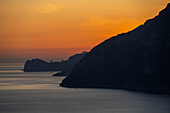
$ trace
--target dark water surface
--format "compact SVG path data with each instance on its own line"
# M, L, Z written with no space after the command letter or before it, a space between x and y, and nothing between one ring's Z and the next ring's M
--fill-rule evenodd
M0 113L170 113L170 95L163 95L149 94L127 91L123 90L101 89L79 89L65 88L59 87L59 83L61 82L64 77L55 77L51 76L54 72L30 73L24 73L19 70L24 64L0 64Z

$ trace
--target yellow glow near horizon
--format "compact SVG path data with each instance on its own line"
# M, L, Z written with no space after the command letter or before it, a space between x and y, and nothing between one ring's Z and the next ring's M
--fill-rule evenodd
M11 50L24 50L30 49L34 52L34 49L42 49L67 48L88 48L85 50L88 50L94 46L105 40L110 37L118 34L124 32L126 32L133 29L141 24L143 24L147 19L152 18L158 14L160 10L166 7L166 4L170 2L170 0L0 0L0 52L2 53L0 57L11 57ZM17 54L24 57L25 51L21 51ZM56 52L55 54L50 53L49 56L61 54ZM44 55L49 53L47 51ZM69 53L68 51L65 52ZM6 50L6 52L3 51ZM16 57L18 56L14 55Z

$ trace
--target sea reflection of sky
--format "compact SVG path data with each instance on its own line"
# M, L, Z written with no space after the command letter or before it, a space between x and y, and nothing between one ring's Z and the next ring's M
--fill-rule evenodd
M20 69L24 67L20 65L22 64L14 63L0 63L0 90L5 90L28 89L57 89L62 87L59 87L59 83L61 82L64 77L53 77L52 75L57 72L24 72Z

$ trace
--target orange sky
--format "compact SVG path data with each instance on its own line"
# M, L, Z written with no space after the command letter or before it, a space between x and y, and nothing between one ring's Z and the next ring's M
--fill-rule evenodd
M106 39L119 33L126 32L144 23L146 19L152 18L158 14L160 10L166 7L166 5L170 0L0 0L0 58L5 57L27 57L31 58L38 57L61 57L65 58L72 54L86 50L90 50L94 46L98 44Z

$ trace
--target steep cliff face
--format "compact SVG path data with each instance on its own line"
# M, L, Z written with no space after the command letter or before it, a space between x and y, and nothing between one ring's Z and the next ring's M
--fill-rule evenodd
M74 68L70 75L64 79L60 85L66 87L89 87L112 88L121 88L138 90L145 91L152 91L165 92L170 91L170 4L168 4L166 8L159 13L159 15L152 19L145 21L144 25L140 26L132 31L118 35L107 40L98 45L91 50Z
M34 72L49 71L58 71L69 72L67 73L71 72L75 64L79 62L85 55L86 54L88 53L86 52L84 52L80 54L76 54L70 57L69 58L68 60L60 62L51 62L49 63L39 59L34 59L26 61L25 65L24 66L24 71L27 72Z

